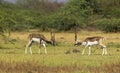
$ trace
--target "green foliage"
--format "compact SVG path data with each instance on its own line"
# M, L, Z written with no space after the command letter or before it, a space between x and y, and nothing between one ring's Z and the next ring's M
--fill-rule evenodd
M102 20L98 19L100 20L96 20L94 24L96 24L96 26L100 27L98 28L106 32L120 32L120 19L100 19Z
M35 12L35 11L20 9L19 6L17 10L17 8L13 8L15 6L9 5L13 7L11 8L12 7L6 7L6 5L2 6L0 6L1 11L0 12L0 19L1 29L3 27L4 30L7 26L7 30L8 29L11 31L17 31L15 30L19 31L27 29L32 28L36 25L39 24L39 20L37 20L41 17L41 13L39 12Z
M53 24L52 22L53 28L56 28L58 30L62 30L66 31L71 29L75 27L75 26L79 26L81 29L84 25L82 24L84 24L86 19L90 16L92 12L90 7L87 2L88 1L82 0L73 0L69 1L64 7L62 7L59 11L52 15L53 19Z
M7 30L8 31L21 31L31 29L39 29L43 31L54 29L58 31L68 31L75 28L77 25L77 28L82 29L91 28L95 30L96 29L98 29L107 32L119 32L120 27L119 23L120 15L120 1L118 0L70 0L62 6L62 4L55 3L51 3L47 1L41 0L19 0L18 1L16 4L13 4L7 3L2 0L0 0L0 32L2 33Z
M51 0L17 0L17 4L21 7L27 9L33 10L36 11L41 11L47 13L53 12L63 5L62 3L52 2L49 1Z

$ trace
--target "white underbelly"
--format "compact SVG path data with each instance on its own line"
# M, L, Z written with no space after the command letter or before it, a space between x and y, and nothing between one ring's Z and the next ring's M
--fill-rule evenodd
M32 38L32 41L40 43L40 38Z
M94 45L98 44L98 41L92 41L94 42L88 41L88 45Z
M88 41L86 42L82 42L82 45L93 45L98 44L98 41L94 41L90 42L92 41Z

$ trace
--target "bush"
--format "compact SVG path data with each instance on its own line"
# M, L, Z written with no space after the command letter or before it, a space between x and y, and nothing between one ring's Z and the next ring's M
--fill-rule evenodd
M95 26L98 26L99 29L104 31L107 32L120 32L120 19L99 19L101 20L96 20L94 23Z

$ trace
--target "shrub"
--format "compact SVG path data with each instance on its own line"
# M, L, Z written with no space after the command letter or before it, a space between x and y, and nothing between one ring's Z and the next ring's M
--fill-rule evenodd
M102 19L94 21L94 24L96 27L97 25L99 29L104 31L107 32L120 32L120 19Z

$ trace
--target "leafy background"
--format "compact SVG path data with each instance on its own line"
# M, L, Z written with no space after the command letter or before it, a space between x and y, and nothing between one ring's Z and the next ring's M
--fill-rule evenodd
M120 30L120 1L118 0L68 0L68 2L64 3L52 2L45 0L19 0L15 2L17 3L9 3L3 0L0 0L0 31L2 32L7 30L8 31L20 31L32 29L38 29L42 31L48 31L52 29L56 30L57 31L68 31L73 30L77 25L77 29L80 30L91 30L95 31L96 30L100 30L106 32L119 32Z

